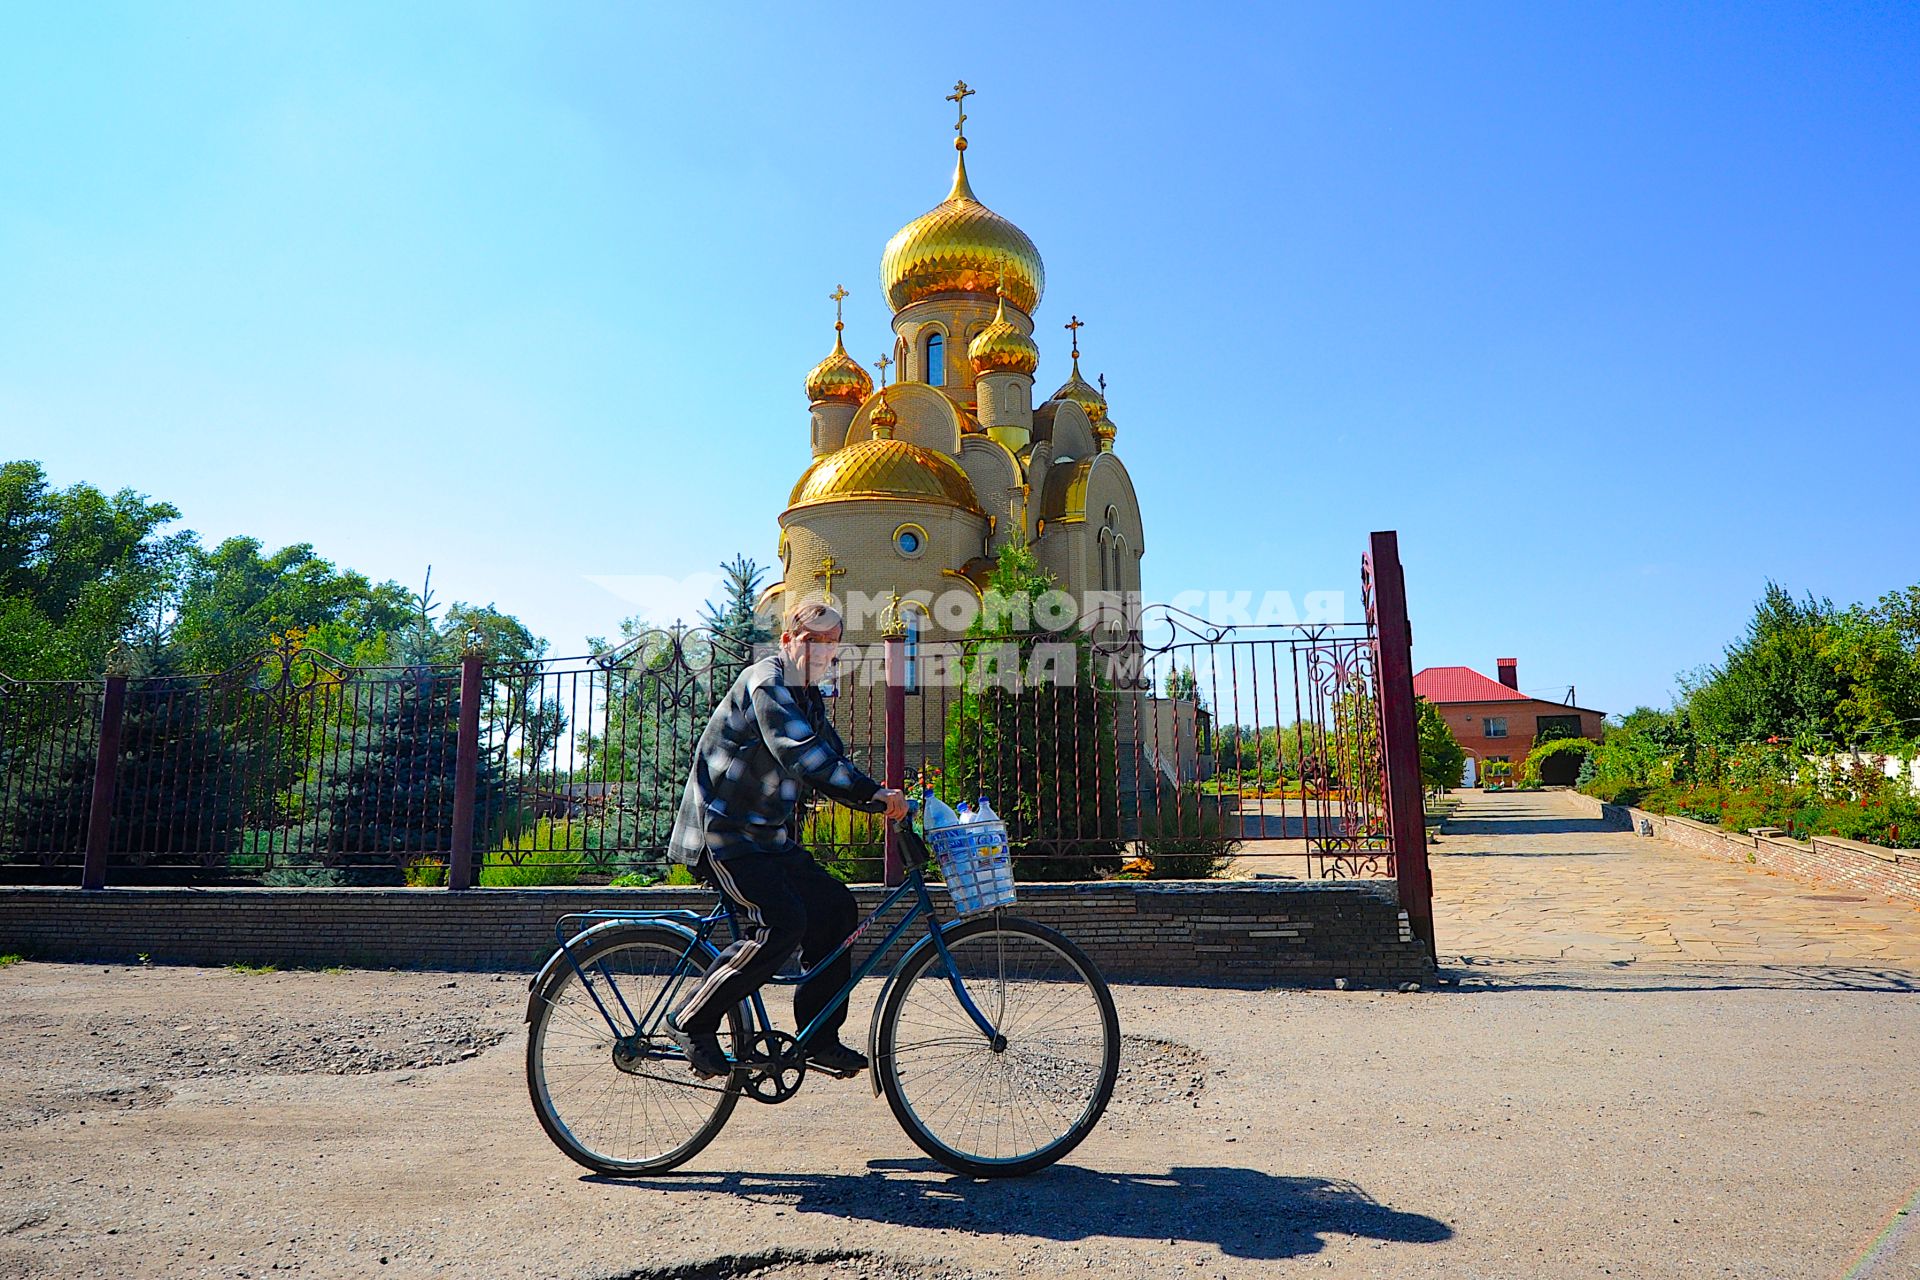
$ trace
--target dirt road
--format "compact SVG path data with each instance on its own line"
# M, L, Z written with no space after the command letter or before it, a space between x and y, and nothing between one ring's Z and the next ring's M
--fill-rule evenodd
M1920 1181L1920 1109L1911 1104L1911 1063L1920 1057L1920 983L1883 970L1548 965L1520 962L1478 964L1462 987L1412 994L1240 991L1131 986L1119 990L1128 1069L1107 1124L1064 1166L1023 1182L958 1181L919 1156L863 1082L816 1080L781 1108L743 1104L729 1129L684 1175L621 1183L586 1177L545 1142L521 1083L523 983L481 975L219 971L18 964L0 970L8 1015L0 1032L0 1276L123 1276L872 1277L900 1280L969 1276L1841 1276Z

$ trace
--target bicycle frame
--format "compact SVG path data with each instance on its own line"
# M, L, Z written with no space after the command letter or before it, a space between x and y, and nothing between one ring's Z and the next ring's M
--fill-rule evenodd
M615 1036L643 1035L684 978L705 972L693 962L702 948L714 949L709 937L724 919L736 940L742 933L731 903L721 894L719 906L704 915L688 909L653 911L604 910L570 913L555 924L561 950ZM636 1017L610 974L595 965L632 1030L625 1030L600 996L572 947L595 925L568 936L567 923L588 920L600 922L665 923L687 936L687 944L662 990L644 1014ZM901 885L894 889L830 954L798 974L776 974L768 982L792 986L810 982L841 957L878 919L911 894L914 900L904 916L890 927L884 938L808 1025L799 1029L794 1040L803 1050L831 1014L846 1004L857 985L879 969L883 958L917 919L927 918L927 934L946 967L949 983L961 1005L983 1036L992 1041L1000 1033L973 1000L954 967L921 870L914 866ZM757 990L749 999L756 1032L774 1030L761 993Z

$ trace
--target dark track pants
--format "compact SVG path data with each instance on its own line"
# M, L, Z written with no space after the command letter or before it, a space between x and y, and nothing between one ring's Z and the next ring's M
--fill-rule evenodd
M749 996L778 971L798 945L804 965L816 964L851 934L860 917L852 891L821 868L806 850L796 847L780 854L747 853L727 860L707 859L700 869L733 903L745 933L722 953L674 1018L685 1031L700 1033L717 1032L726 1010ZM815 978L797 988L794 1001L796 1030L804 1028L852 976L851 948ZM815 1043L834 1042L847 1014L844 1002L824 1023Z

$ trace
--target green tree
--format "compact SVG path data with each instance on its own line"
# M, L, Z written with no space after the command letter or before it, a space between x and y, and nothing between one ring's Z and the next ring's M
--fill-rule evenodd
M136 680L129 685L124 708L108 852L144 868L217 868L240 848L247 815L247 785L252 774L246 753L223 733L214 710L219 692L191 680ZM96 758L90 742L67 739L43 748L44 775L22 778L28 785L16 795L6 847L33 852L83 853L90 814Z
M1459 786L1462 780L1466 754L1438 708L1423 697L1415 696L1421 778L1429 790L1439 790Z
M194 541L191 532L162 533L180 515L177 509L125 488L110 496L85 483L54 490L38 462L16 461L0 465L0 672L16 678L73 679L98 675L114 645L135 636L160 610L168 585Z
M1687 719L1702 741L1723 744L1778 739L1837 745L1861 745L1878 740L1911 740L1920 708L1920 588L1889 594L1877 606L1837 609L1829 599L1796 598L1778 583L1769 582L1744 635L1727 649L1721 662L1681 678Z
M410 861L446 854L451 849L458 752L459 688L457 674L426 668L382 689L368 745L350 751L341 769L326 780L324 802L295 842L305 853L363 883L397 883ZM490 846L490 833L503 807L503 787L496 764L483 753L476 782L475 827L476 854Z
M743 554L737 554L733 559L719 565L723 575L723 594L718 600L705 602L700 612L701 623L716 635L724 638L744 654L773 638L773 631L756 611L756 604L768 571Z
M258 539L233 536L209 552L194 552L181 584L177 612L168 640L177 668L193 672L217 672L236 666L290 632L299 633L304 643L356 664L390 660L391 641L406 631L412 619L412 596L397 583L374 584L357 572L339 570L307 544L297 544L266 555Z
M717 701L753 656L753 647L772 635L752 610L765 572L743 555L721 565L724 586L720 598L706 602L700 613L704 630L658 627L638 616L623 620L618 642L592 637L590 646L602 659L605 715L600 732L581 736L585 781L599 785L605 795L605 811L622 847L642 849L622 870L658 875L665 870L664 851L690 768L693 750Z
M1030 879L1084 878L1096 871L1118 869L1121 837L1113 693L1100 682L1089 638L1074 625L1059 631L1035 630L1036 604L1055 584L1029 546L1013 540L1003 545L985 591L989 603L970 628L961 667L962 686L948 709L943 788L951 800L986 795L1008 826L1018 874ZM1056 679L1040 670L1049 665Z

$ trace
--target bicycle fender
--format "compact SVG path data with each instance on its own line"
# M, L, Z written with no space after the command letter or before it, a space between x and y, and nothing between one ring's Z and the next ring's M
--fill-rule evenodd
M869 1029L868 1051L870 1080L873 1097L880 1097L882 1090L879 1068L880 1058L878 1048L880 1022L888 996L899 974L916 954L934 942L931 933L925 934L909 948L891 968L876 1001ZM955 921L941 926L943 933Z
M568 965L570 951L573 963L582 963L591 958L591 953L610 931L623 931L637 924L643 924L669 931L687 940L694 940L696 935L684 926L666 920L609 920L593 926L572 938L548 958L530 983L528 1004L523 1021L531 1022L538 1010L542 992L561 967ZM710 961L717 953L709 942L701 945Z

